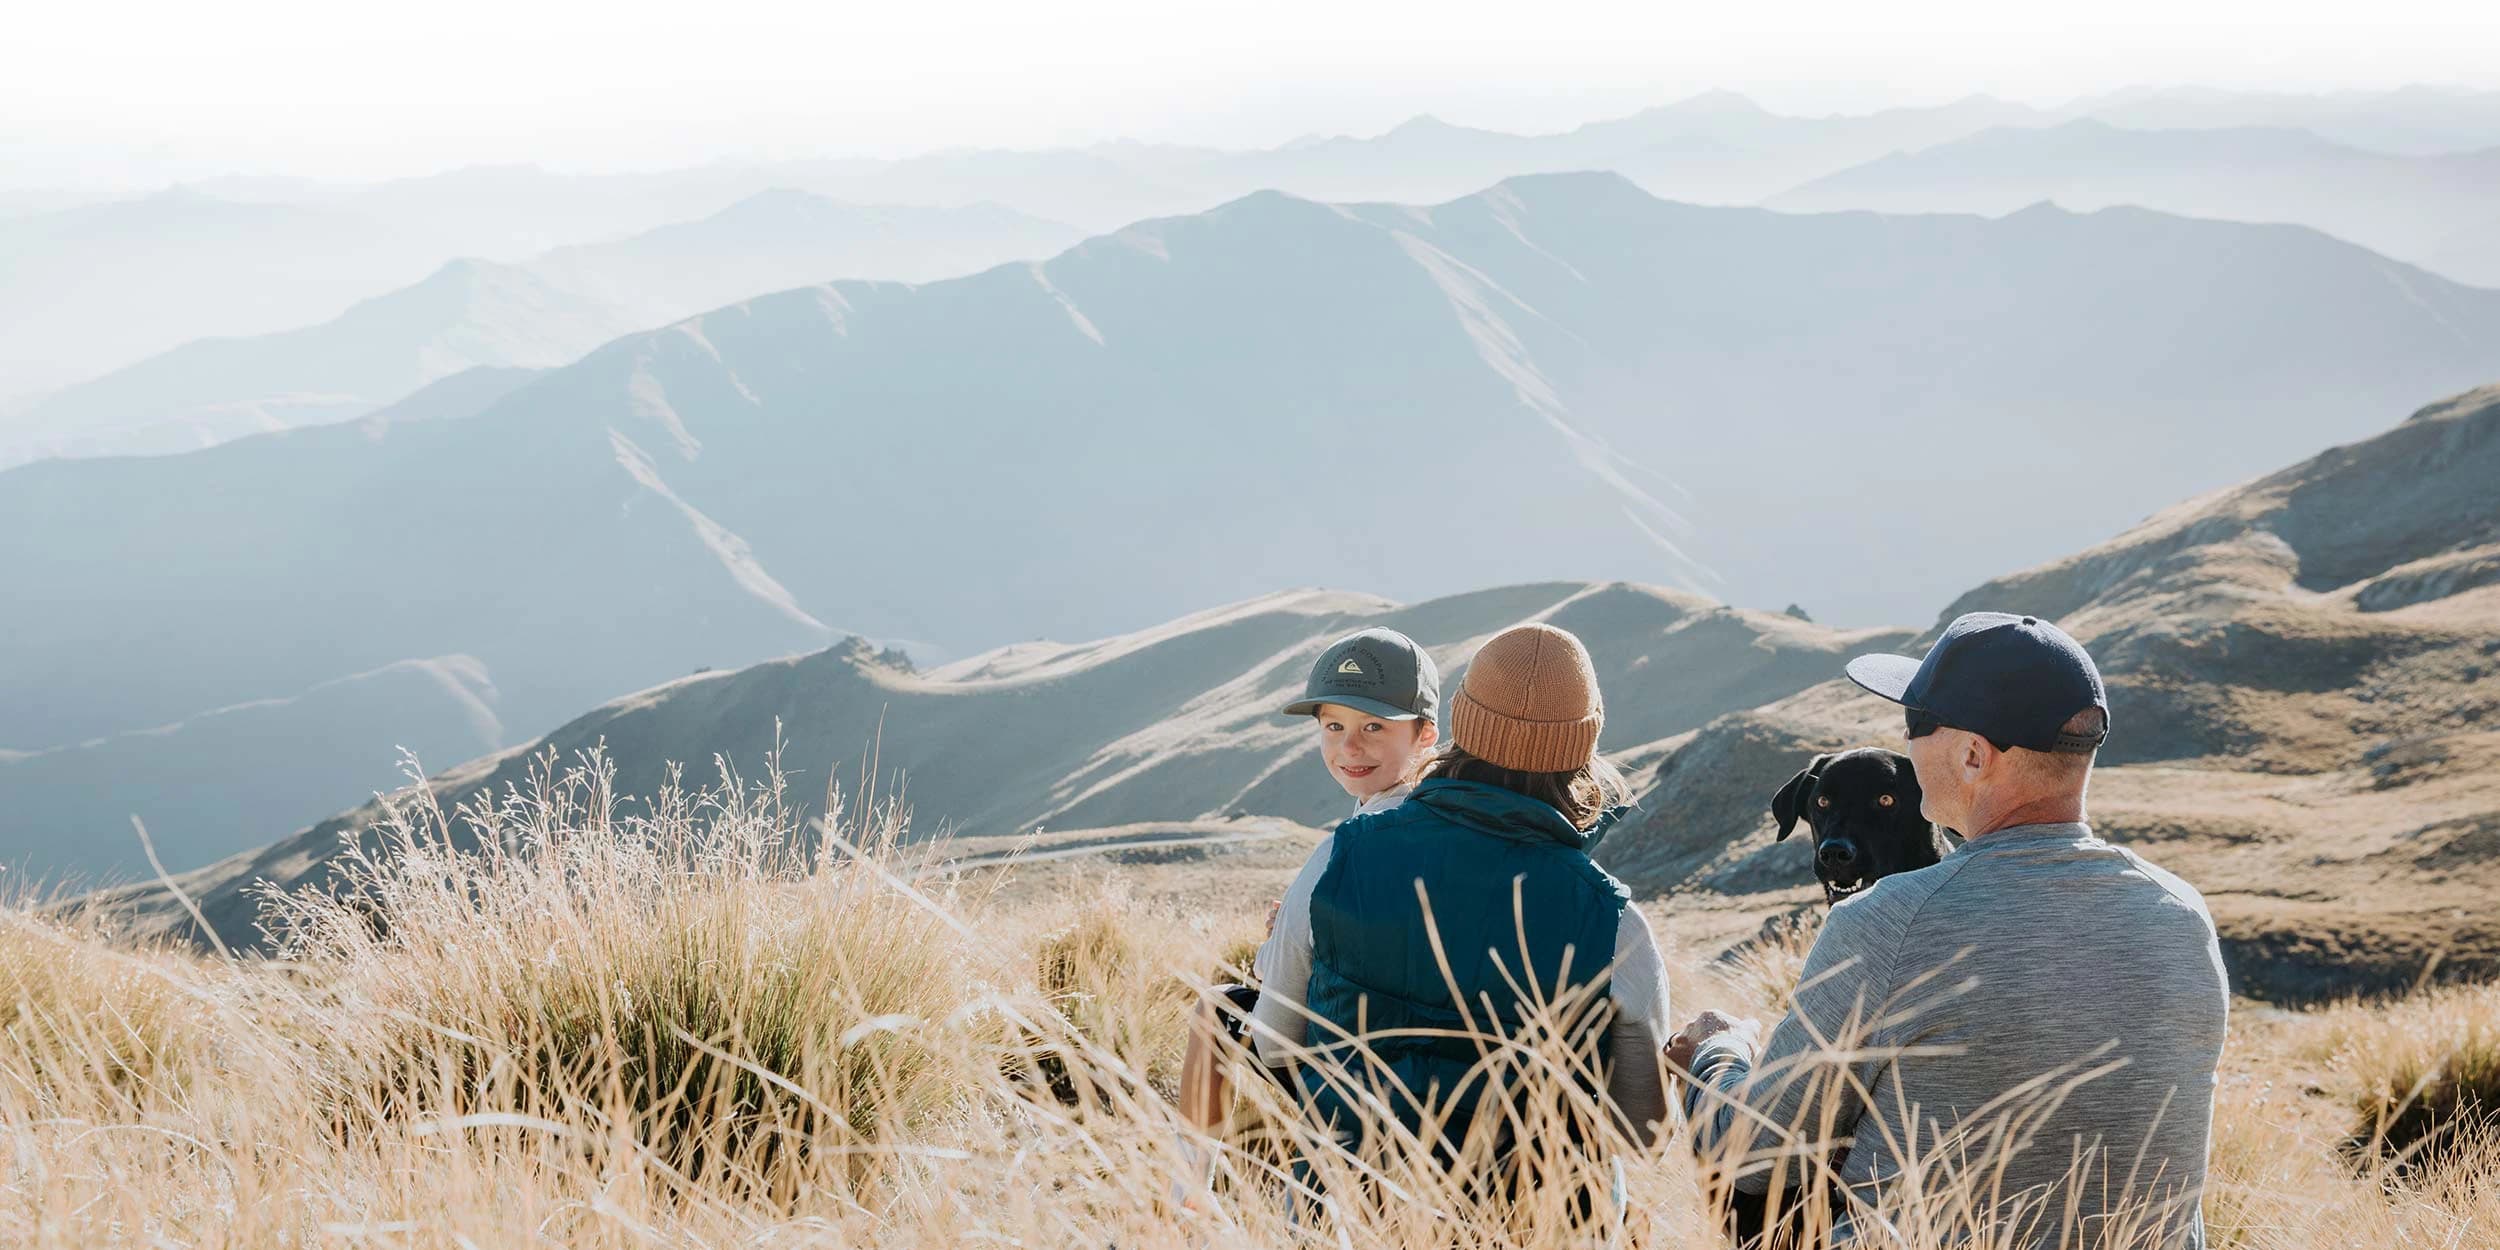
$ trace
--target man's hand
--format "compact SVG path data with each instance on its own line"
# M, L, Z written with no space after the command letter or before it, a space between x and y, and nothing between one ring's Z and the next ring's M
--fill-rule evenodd
M1705 1011L1671 1037L1664 1051L1664 1057L1671 1070L1680 1073L1689 1073L1695 1053L1703 1042L1722 1033L1735 1033L1751 1047L1759 1047L1760 1024L1753 1019L1731 1017L1715 1011Z
M1268 937L1273 937L1281 911L1282 900L1272 900L1266 916L1265 931Z

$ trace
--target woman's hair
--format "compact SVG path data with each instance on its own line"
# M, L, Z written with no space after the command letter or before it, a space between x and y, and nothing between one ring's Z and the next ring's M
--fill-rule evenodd
M1486 783L1510 790L1553 806L1575 829L1589 830L1609 808L1630 800L1630 784L1612 764L1594 755L1580 768L1558 772L1533 772L1503 768L1463 750L1450 738L1424 766L1418 780L1445 779Z

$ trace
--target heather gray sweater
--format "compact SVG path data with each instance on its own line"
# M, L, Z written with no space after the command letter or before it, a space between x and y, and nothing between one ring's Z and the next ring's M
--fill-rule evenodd
M1833 909L1809 956L1791 1012L1777 1024L1759 1057L1731 1034L1705 1042L1693 1064L1703 1087L1686 1092L1697 1148L1709 1153L1738 1133L1737 1150L1777 1153L1781 1136L1767 1126L1804 1126L1804 1135L1846 1148L1839 1178L1870 1199L1915 1155L1931 1178L1958 1173L2033 1245L2088 1246L2124 1232L2122 1206L2153 1203L2168 1246L2203 1247L2200 1203L2229 994L2213 925L2200 895L2177 878L2073 823L2009 827L1972 840L1931 868L1891 877ZM1738 1187L1762 1193L1771 1169L1760 1163L1739 1175ZM1841 1060L1814 1061L1819 1039L1856 1050Z

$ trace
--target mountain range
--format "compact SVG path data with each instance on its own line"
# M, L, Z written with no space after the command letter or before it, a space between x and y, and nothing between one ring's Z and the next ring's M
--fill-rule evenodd
M1387 624L1424 640L1456 683L1477 643L1508 624L1536 619L1574 630L1589 644L1609 706L1602 747L1636 779L1643 812L1602 842L1598 855L1674 918L1677 933L1740 938L1756 923L1806 906L1810 876L1797 844L1772 841L1766 796L1816 751L1899 743L1898 710L1834 676L1847 655L1925 648L1936 630L1840 630L1633 584L1513 586L1402 607L1364 596L1308 591L1276 595L1090 645L1019 644L926 672L854 638L819 653L679 679L608 704L540 740L437 774L427 785L448 811L487 800L541 770L605 753L622 794L656 793L671 762L723 761L754 778L777 751L804 814L832 780L856 788L868 760L904 785L922 831L1061 831L1056 847L1185 830L1206 854L1263 837L1261 820L1324 826L1346 803L1315 765L1308 725L1274 715L1325 643L1351 628ZM2051 615L2091 648L2110 684L2114 729L2091 790L2094 826L2183 874L2206 893L2242 991L2296 999L2406 983L2437 955L2459 976L2500 970L2500 930L2483 906L2500 873L2500 495L2500 386L2430 405L2388 431L2166 510L2102 544L1969 589L1936 619L1984 608ZM251 885L319 883L338 848L369 830L382 809L369 803L180 881L229 943L253 942ZM190 921L152 887L102 897L153 930L185 931Z
M670 225L615 242L567 246L513 265L470 259L452 261L418 283L365 300L323 324L266 335L198 340L56 393L0 424L0 466L48 456L163 453L207 446L251 433L338 421L374 411L439 378L480 366L542 368L568 363L602 342L754 295L837 277L921 282L1053 253L1078 240L1077 231L989 204L947 210L850 205L799 191L761 192L699 221Z
M865 635L932 665L1023 637L1099 637L1290 585L1355 585L1411 603L1494 582L1641 579L1743 605L1799 603L1829 622L1913 621L1982 576L2050 557L2167 505L2367 430L2367 414L2500 372L2500 294L2464 289L2306 230L2189 221L2136 210L1977 217L1802 216L1665 203L1610 175L1523 178L1436 208L1320 204L1272 194L1094 239L1051 260L925 285L847 282L784 291L614 341L560 370L453 377L389 415L248 439L181 457L36 462L0 474L0 569L17 607L0 636L0 749L87 749L114 791L21 785L0 809L0 855L126 847L127 812L163 804L165 837L204 859L240 847L235 830L292 827L334 803L349 774L305 775L280 737L213 803L185 779L161 729L215 758L232 708L305 706L292 731L367 760L356 785L385 783L399 745L462 753L523 742L622 690ZM420 742L386 706L345 697L398 665L457 664L490 699L441 694ZM42 871L129 872L127 856L102 853Z
M359 186L255 175L208 179L142 199L95 203L97 194L17 189L0 196L0 411L196 340L241 338L311 326L460 259L519 265L552 249L603 243L703 219L778 187L854 202L966 209L986 202L1100 232L1150 217L1194 213L1266 188L1315 199L1438 202L1521 173L1619 171L1658 196L1702 203L1753 203L1850 168L2002 128L2036 128L2084 118L2132 130L2273 128L2311 131L2350 150L2423 157L2500 147L2500 94L2412 89L2305 97L2176 89L2127 91L2047 110L1978 95L1930 107L1817 117L1778 115L1733 92L1714 92L1552 134L1509 134L1419 117L1377 136L1324 136L1248 152L1122 141L1049 151L947 151L900 159L810 159L585 176L526 166L480 166ZM2353 239L2457 278L2489 284L2500 227L2488 212L2432 246L2359 234ZM2258 203L2250 220L2327 221L2338 197L2389 200L2359 182L2311 184L2300 204ZM928 277L846 265L811 277ZM2124 182L2102 182L2091 204L2127 202ZM2367 218L2403 213L2400 198ZM748 292L717 293L703 308Z
M2051 126L1992 129L1915 152L1897 152L1768 198L1770 207L1807 212L1861 209L1895 213L1968 212L1998 215L2047 200L2078 211L2132 204L2206 219L2304 224L2470 284L2500 288L2500 142L2480 151L2419 156L2387 154L2343 146L2304 130L2272 128L2132 130L2092 119Z
M2195 87L2138 87L2079 100L2058 111L2067 116L2084 116L2131 129L2224 129L2250 127L2303 129L2340 145L2394 154L2426 156L2500 148L2500 91L2463 89L2418 84L2387 90L2350 90L2314 94L2236 91Z

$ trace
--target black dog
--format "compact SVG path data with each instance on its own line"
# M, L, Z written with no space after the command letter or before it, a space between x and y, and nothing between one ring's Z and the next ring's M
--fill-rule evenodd
M1951 847L1920 813L1922 794L1909 758L1889 750L1868 748L1820 755L1777 790L1770 807L1783 841L1802 818L1813 832L1815 872L1831 905L1857 894L1885 876L1935 865ZM1738 1246L1752 1249L1800 1243L1808 1204L1819 1204L1828 1213L1840 1211L1843 1201L1838 1191L1806 1182L1804 1188L1790 1188L1776 1198L1731 1191L1715 1195L1725 1227Z
M1934 827L1920 814L1922 794L1909 759L1900 753L1876 748L1865 748L1819 756L1781 787L1770 802L1780 841L1788 837L1801 818L1810 826L1814 841L1814 870L1831 904L1862 891L1884 876L1934 865L1950 849Z

